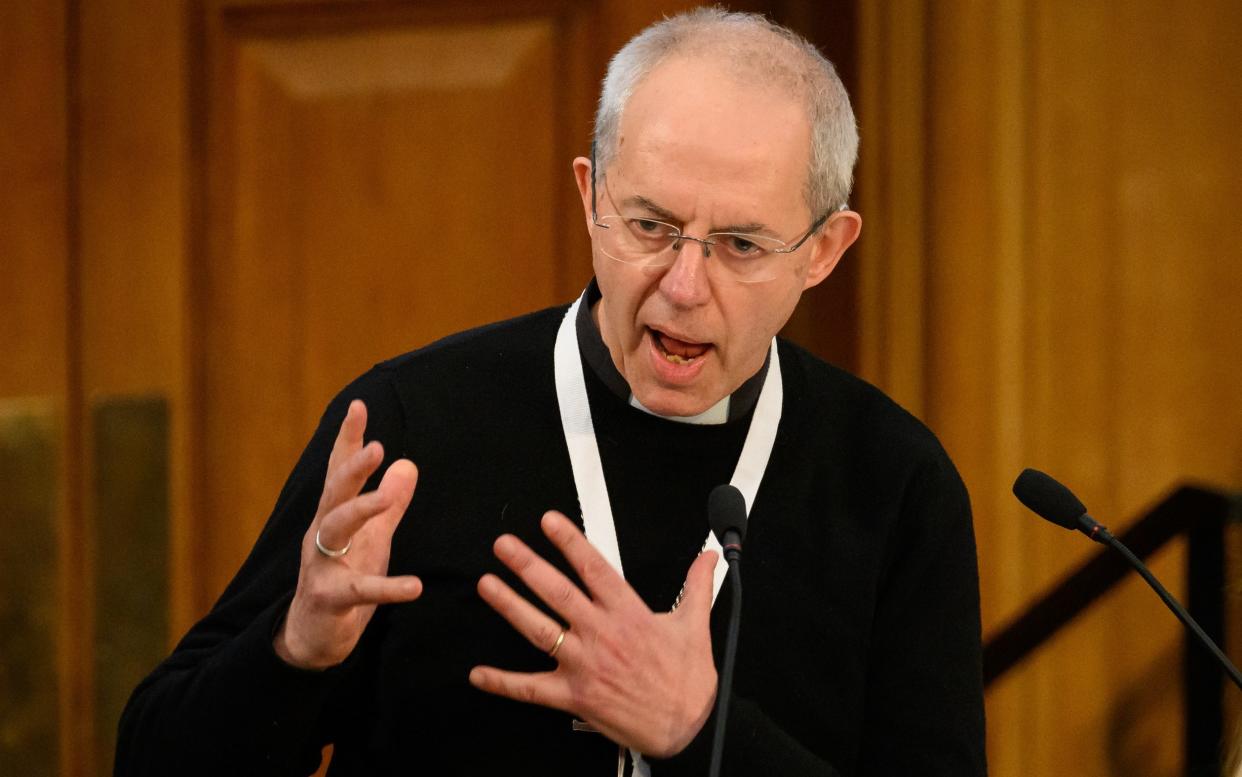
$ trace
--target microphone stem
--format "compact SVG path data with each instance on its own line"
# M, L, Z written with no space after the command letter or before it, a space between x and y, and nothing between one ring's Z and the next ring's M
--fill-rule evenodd
M742 587L739 562L735 554L730 554L726 551L728 562L728 578L732 581L731 590L732 595L731 612L727 633L724 660L721 672L716 711L716 720L709 773L710 777L719 777L723 755L728 708L731 692L737 648L742 597Z
M1184 625L1196 635L1204 646L1208 648L1219 661L1235 684L1242 689L1242 675L1223 652L1181 605L1177 602L1139 559L1122 543L1113 536L1107 529L1102 529L1094 539L1113 548L1122 554L1148 583Z

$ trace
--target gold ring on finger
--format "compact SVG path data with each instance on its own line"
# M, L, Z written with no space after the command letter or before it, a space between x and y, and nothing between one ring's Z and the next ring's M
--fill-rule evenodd
M315 545L318 552L327 557L332 558L337 558L342 557L347 554L352 546L352 536L343 548L337 549L331 549L324 546L321 541L319 529L315 536Z
M563 644L567 633L565 629L562 629L559 634L554 644L548 652L548 657L555 657Z

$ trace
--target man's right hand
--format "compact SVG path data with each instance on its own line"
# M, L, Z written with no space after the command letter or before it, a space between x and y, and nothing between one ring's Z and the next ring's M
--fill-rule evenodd
M378 604L413 601L422 593L422 582L415 576L387 576L392 537L412 497L418 474L413 462L401 458L390 465L377 489L362 495L360 490L384 459L380 442L363 443L367 409L361 400L352 401L330 454L324 488L316 515L303 539L297 587L286 617L274 640L275 651L287 664L306 669L322 669L341 663L352 652ZM332 557L317 549L316 536L321 546L330 551L348 547L347 553Z

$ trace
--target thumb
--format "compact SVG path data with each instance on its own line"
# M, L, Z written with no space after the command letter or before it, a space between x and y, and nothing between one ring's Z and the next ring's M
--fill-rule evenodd
M681 604L678 608L678 613L684 613L684 617L709 619L712 604L713 582L714 571L719 554L712 550L705 550L699 554L688 570Z

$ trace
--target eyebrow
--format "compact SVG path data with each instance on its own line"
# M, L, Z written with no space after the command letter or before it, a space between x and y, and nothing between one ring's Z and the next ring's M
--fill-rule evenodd
M675 222L682 221L675 214L651 200L641 195L635 195L624 199L623 204L636 206L644 209L660 219ZM758 222L746 223L720 226L711 228L709 233L775 234L765 225Z

